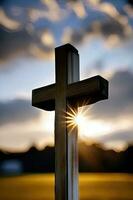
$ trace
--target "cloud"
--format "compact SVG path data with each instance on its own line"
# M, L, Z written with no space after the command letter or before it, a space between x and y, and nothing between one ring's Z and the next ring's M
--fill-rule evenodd
M48 20L48 21L53 22L55 22L53 23L58 22L65 18L67 14L66 10L60 7L60 4L58 3L54 0L49 1L47 0L41 0L40 3L41 1L42 5L40 9L37 5L36 8L30 8L28 12L28 15L31 21L34 22L38 21L40 19Z
M76 15L77 17L82 19L86 17L87 15L87 14L84 3L80 1L69 1L68 5L68 9L72 10Z
M5 12L1 7L0 9L0 25L1 25L8 29L12 30L16 30L20 28L21 27L21 23L8 17Z
M124 10L131 19L133 16L133 6L127 5L124 7Z
M45 0L37 1L32 0L28 1L15 1L10 3L7 1L3 1L3 5L1 5L0 12L0 22L4 28L4 31L1 27L0 32L0 40L1 44L0 49L0 61L8 61L8 59L20 56L31 56L48 59L52 57L55 46L59 45L59 43L65 43L69 42L73 44L81 44L88 39L94 39L97 37L102 37L103 41L110 47L113 47L118 45L127 39L129 39L133 34L132 28L129 19L129 15L124 11L124 7L121 8L121 12L115 4L112 4L107 1L94 0L78 1L67 1L63 4L59 1L50 0L52 1ZM127 4L122 3L123 6Z
M38 130L34 131L34 127L32 130L26 130L27 126L26 128L25 126L18 129L19 130L15 130L12 132L9 130L14 127L10 127L10 129L2 132L0 135L0 149L4 149L9 151L12 152L25 151L33 145L35 145L39 148L43 148L45 146L49 144L53 144L54 142L54 138L52 134L50 134L43 130Z
M0 49L0 61L3 62L15 57L24 56L30 56L39 57L39 55L36 51L37 48L39 52L43 52L42 57L45 58L51 56L53 52L54 38L53 40L52 35L45 34L45 38L44 35L44 33L48 33L45 31L47 30L43 31L42 39L43 41L43 45L40 36L36 35L32 35L25 30L20 30L16 32L8 32L2 29L0 29L0 44L1 42Z
M125 130L121 131L117 131L110 134L105 134L107 135L100 136L99 140L105 143L109 142L113 142L124 141L126 143L133 141L133 130Z
M102 12L108 15L113 18L114 18L118 17L119 13L115 7L116 6L114 6L110 3L104 2L106 3L103 3L99 4L98 9Z
M117 8L118 6L112 4L107 2L96 1L92 1L88 0L88 4L89 6L87 7L85 17L82 17L82 22L80 19L80 26L75 28L70 26L65 28L62 38L63 43L68 42L76 44L80 44L81 43L86 42L86 39L94 39L97 37L101 37L104 39L104 43L109 47L114 47L119 46L119 45L124 43L124 41L129 39L133 37L133 33L132 26L130 22L129 18L124 11L124 2L122 3L123 7L120 9ZM91 18L89 13L89 12L91 13Z
M132 0L128 0L128 2L132 7L133 5L133 1Z
M133 118L133 73L128 71L119 71L115 73L109 81L110 84L109 85L110 91L109 98L107 101L101 102L98 103L93 106L91 111L92 117L105 120L115 120L121 118L127 118L128 116L132 116Z
M52 47L54 46L54 38L52 32L48 31L50 30L46 30L42 33L41 38L41 40L43 44L47 46Z
M128 40L133 37L133 33L132 29L128 23L126 19L126 17L124 17L124 18L118 21L115 20L110 18L105 19L101 21L95 20L90 22L88 19L88 21L83 28L81 25L79 28L75 28L67 27L66 28L62 37L62 39L63 43L68 42L76 44L80 44L86 42L86 40L91 39L95 39L96 37L100 37L104 39L104 43L108 45L108 47L120 46L118 45L120 44L124 44L125 41Z
M102 23L101 23L100 27L100 31L103 36L108 37L109 35L116 34L123 38L125 36L124 31L125 29L123 25L118 22L114 20L108 20L106 21Z
M18 32L8 32L2 29L0 29L0 43L1 41L0 50L0 60L5 60L11 57L16 57L22 54L22 55L27 53L30 43L31 45L31 41L32 41L30 36L26 31L22 30Z
M19 99L15 99L15 100L4 102L0 102L0 125L4 125L12 123L16 123L15 124L33 120L39 118L40 114L40 112L36 109L31 106L31 102L29 100Z

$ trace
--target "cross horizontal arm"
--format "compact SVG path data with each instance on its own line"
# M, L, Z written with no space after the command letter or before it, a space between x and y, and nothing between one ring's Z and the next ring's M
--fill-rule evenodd
M67 95L67 99L69 100L70 98L71 102L72 103L77 104L78 107L85 105L89 105L97 102L98 101L103 100L108 98L108 81L103 78L100 76L96 76L94 77L77 82L72 84L68 86Z
M53 84L48 86L47 86L32 90L32 106L37 107L41 109L51 111L55 109L55 84Z
M71 103L77 104L79 107L85 105L83 104L88 105L94 103L98 101L103 100L108 98L108 81L103 78L100 76L96 76L94 77L73 83L68 85L67 87L66 98L69 100L71 100ZM46 110L51 111L55 109L55 96L56 86L57 85L53 84L49 86L48 86L33 90L32 93L32 105L35 107Z

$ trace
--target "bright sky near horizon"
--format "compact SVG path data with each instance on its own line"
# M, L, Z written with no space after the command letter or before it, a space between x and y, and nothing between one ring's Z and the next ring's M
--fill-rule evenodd
M55 80L55 71L54 48L67 42L71 43L79 50L80 58L80 79L84 79L98 74L104 77L110 81L110 96L108 101L100 102L92 106L83 108L83 112L87 110L85 117L79 123L79 135L80 139L90 142L102 142L107 148L123 149L128 143L132 143L133 139L133 58L133 6L125 0L120 0L116 1L112 0L101 0L65 1L41 0L37 1L33 0L28 1L18 0L2 0L0 3L0 89L1 93L0 98L0 149L15 151L22 151L28 149L31 145L35 145L39 148L43 148L43 146L54 142L54 113L39 110L31 106L31 93L32 89L53 83Z

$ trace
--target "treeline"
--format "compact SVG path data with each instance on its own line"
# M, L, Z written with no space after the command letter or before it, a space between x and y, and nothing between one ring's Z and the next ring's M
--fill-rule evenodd
M133 171L133 147L132 145L128 146L128 147L125 151L117 152L113 150L105 150L100 144L96 144L88 145L84 143L80 143L79 146L79 171L82 172L116 172L123 173L121 172L132 173ZM2 168L1 167L5 161L16 161L21 163L24 174L25 172L36 173L47 173L51 172L51 173L55 171L55 165L54 167L55 159L55 151L54 147L47 146L44 150L39 151L34 147L30 148L29 151L22 153L7 153L0 151L0 169ZM0 170L0 173L2 173L2 170Z

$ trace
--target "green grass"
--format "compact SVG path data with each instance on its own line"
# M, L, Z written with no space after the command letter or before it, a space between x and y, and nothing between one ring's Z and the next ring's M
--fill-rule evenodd
M123 174L80 174L79 179L79 188L80 200L133 200L133 175ZM14 177L4 177L0 178L0 200L50 200L54 199L54 175L46 174L38 174L34 175L26 175Z

